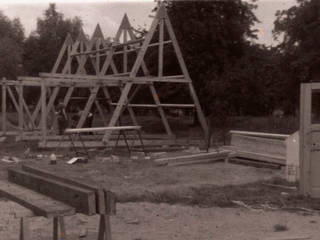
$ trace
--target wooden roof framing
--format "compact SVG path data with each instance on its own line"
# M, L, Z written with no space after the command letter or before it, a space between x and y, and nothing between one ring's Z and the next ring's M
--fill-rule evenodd
M109 127L115 127L123 111L128 110L134 124L138 125L133 108L138 107L144 107L157 108L166 132L169 136L173 134L163 108L173 107L184 108L194 107L205 136L208 136L208 128L198 99L171 24L165 7L162 2L158 7L156 15L147 34L142 38L137 39L126 13L112 43L105 39L98 24L90 40L86 38L82 30L74 42L72 36L68 34L59 53L56 61L50 73L40 73L38 77L19 77L17 81L7 81L7 85L17 84L17 91L23 92L23 86L36 86L41 87L41 96L33 113L29 113L25 110L29 118L34 119L41 113L43 140L45 141L47 132L46 119L54 104L61 88L68 88L64 97L64 103L68 105L75 88L88 88L90 93L83 112L78 123L77 128L82 126L91 107L95 104L100 112L101 108L97 99L97 94L99 90L103 92L109 104L114 108L109 122L104 123ZM174 104L162 103L158 94L155 83L176 83L185 84L188 88L193 103L187 104L180 103ZM181 75L165 76L164 71L164 52L166 44L171 44L181 71ZM157 76L151 76L145 60L146 52L151 47L158 47ZM146 86L150 91L154 104L147 103L135 104L131 102L135 95L141 88L140 86ZM113 87L120 89L120 96L118 100L112 101L108 88ZM16 105L20 112L24 109L23 96ZM108 131L102 140L107 143L112 131ZM129 64L129 54L135 58L133 64ZM116 56L122 56L121 61L115 61ZM154 40L156 31L159 39ZM23 128L23 120L19 124ZM37 127L33 119L33 124ZM92 69L87 68L91 65Z

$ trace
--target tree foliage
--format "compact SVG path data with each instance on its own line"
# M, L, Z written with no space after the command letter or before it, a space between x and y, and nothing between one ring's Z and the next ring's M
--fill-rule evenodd
M62 13L57 12L55 4L50 4L48 9L45 10L43 18L38 18L37 23L37 28L30 36L25 42L24 51L24 66L28 74L32 75L36 75L40 72L50 72L53 65L66 36L69 32L75 40L81 30L82 22L80 18L76 17L72 19L65 19Z
M0 78L5 77L9 79L14 79L22 71L21 67L22 59L22 51L24 36L24 31L19 19L15 19L11 20L5 16L1 11L0 13Z
M319 43L320 35L320 2L317 0L297 0L297 5L285 10L276 12L277 18L275 22L273 33L275 38L284 37L278 47L282 55L280 66L282 72L287 73L283 76L286 78L285 83L285 93L289 102L291 103L291 107L292 111L297 105L299 100L299 87L301 82L320 81L320 47Z
M246 64L253 57L250 52L257 51L257 47L251 45L251 40L257 38L256 31L253 26L258 20L252 10L257 6L252 2L237 1L168 1L168 12L181 48L188 68L201 101L206 113L209 114L220 112L230 112L230 105L234 103L235 112L240 114L241 110L238 102L252 102L253 98L252 94L248 94L249 88L257 85L252 77L255 66ZM247 70L252 72L251 76L246 75ZM252 60L250 64L257 64Z

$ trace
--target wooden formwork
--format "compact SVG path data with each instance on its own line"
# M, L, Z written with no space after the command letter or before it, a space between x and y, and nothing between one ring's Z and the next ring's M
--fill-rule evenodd
M29 126L35 134L31 137L37 136L41 139L42 145L46 145L49 136L54 135L48 124L48 120L52 114L58 97L63 95L63 101L66 107L74 97L75 90L79 88L87 89L88 94L84 99L85 103L80 117L75 127L82 128L92 107L95 106L103 120L104 126L113 127L119 124L119 117L127 110L134 125L139 125L134 109L139 107L148 108L156 108L168 136L174 135L167 119L165 108L194 108L206 138L208 134L208 127L179 46L164 4L161 3L148 32L143 38L137 38L129 21L127 15L124 16L113 42L106 40L98 24L93 35L89 41L82 31L74 42L71 35L67 36L54 65L50 73L39 73L39 77L19 77L17 81L2 81L2 93L10 93L9 86L15 88L19 97L15 105L19 118L20 137L26 139L25 132ZM155 85L162 83L169 84L182 84L188 87L192 103L165 103L161 102ZM164 66L164 54L165 46L170 44L173 48L181 73L177 75L165 75ZM41 89L38 103L31 113L23 97L23 88L33 86ZM157 75L151 75L145 59L146 51L152 47L158 47ZM155 103L132 103L133 98L142 87L149 89ZM102 99L103 103L109 106L110 119L106 119L103 112L103 108L97 99ZM109 141L112 131L107 131L102 139L105 144ZM119 93L117 99L110 93L110 89L116 89ZM2 103L2 112L6 113L6 106ZM3 121L2 131L6 131L5 121ZM133 63L129 64L129 56L134 59ZM121 61L116 57L121 56ZM24 122L25 117L29 122ZM7 98L3 95L3 101ZM5 119L5 113L2 118Z

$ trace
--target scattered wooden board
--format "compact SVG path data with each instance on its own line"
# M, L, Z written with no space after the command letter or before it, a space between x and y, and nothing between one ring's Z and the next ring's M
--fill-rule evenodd
M311 239L311 236L303 235L305 236L300 235L302 236L292 236L276 237L269 237L262 240L304 240Z
M0 181L0 197L4 197L21 205L33 211L34 215L50 218L58 216L67 216L75 214L75 209L63 203L50 198L36 192L7 181Z
M96 213L96 202L95 195L94 191L74 186L67 183L58 182L54 180L43 177L38 176L34 174L15 169L8 169L8 177L9 181L25 187L47 196L55 199L71 206L75 208L77 212L89 215L92 215Z
M205 153L191 154L180 156L170 157L166 158L162 158L154 160L155 163L160 166L163 165L176 166L190 164L194 164L207 163L214 162L218 160L226 159L228 157L229 151L222 151L220 152L213 152Z
M247 151L242 148L234 146L223 146L222 149L232 151L233 153L233 157L236 157L248 159L258 161L269 163L276 164L283 166L286 165L286 160L285 156L273 155L269 154L259 153Z

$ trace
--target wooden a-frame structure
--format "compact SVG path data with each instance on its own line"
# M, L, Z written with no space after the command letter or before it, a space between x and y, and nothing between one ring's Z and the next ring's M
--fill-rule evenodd
M39 73L39 77L19 77L17 81L2 81L2 97L7 91L10 95L10 85L16 89L18 98L15 105L19 116L19 123L20 135L23 136L26 125L40 136L44 144L52 133L48 124L48 120L53 111L57 97L63 93L63 103L67 106L73 98L78 98L73 96L76 88L86 88L90 96L82 97L85 104L76 128L82 128L92 106L95 106L105 125L111 127L116 126L122 113L127 110L134 125L139 125L135 116L134 108L140 107L149 108L156 108L160 116L165 129L168 136L173 136L164 108L194 108L205 136L208 137L208 127L186 66L165 7L161 2L148 32L143 38L137 38L126 14L124 16L113 41L105 39L98 24L90 40L81 32L75 41L68 33L54 65L50 73ZM184 84L189 90L193 104L170 104L161 102L155 85L160 83L173 84ZM164 66L164 52L166 44L172 46L181 71L180 75L165 75ZM23 97L23 86L38 86L41 90L41 95L32 112L28 109ZM145 59L146 53L152 47L158 47L158 54L157 75L151 75ZM148 88L155 104L135 104L131 101L142 87ZM105 118L99 99L111 106L110 119ZM109 88L118 89L119 97L114 100ZM109 141L112 131L107 131L103 137L104 144ZM6 108L3 103L2 112ZM131 65L129 59L134 59Z

